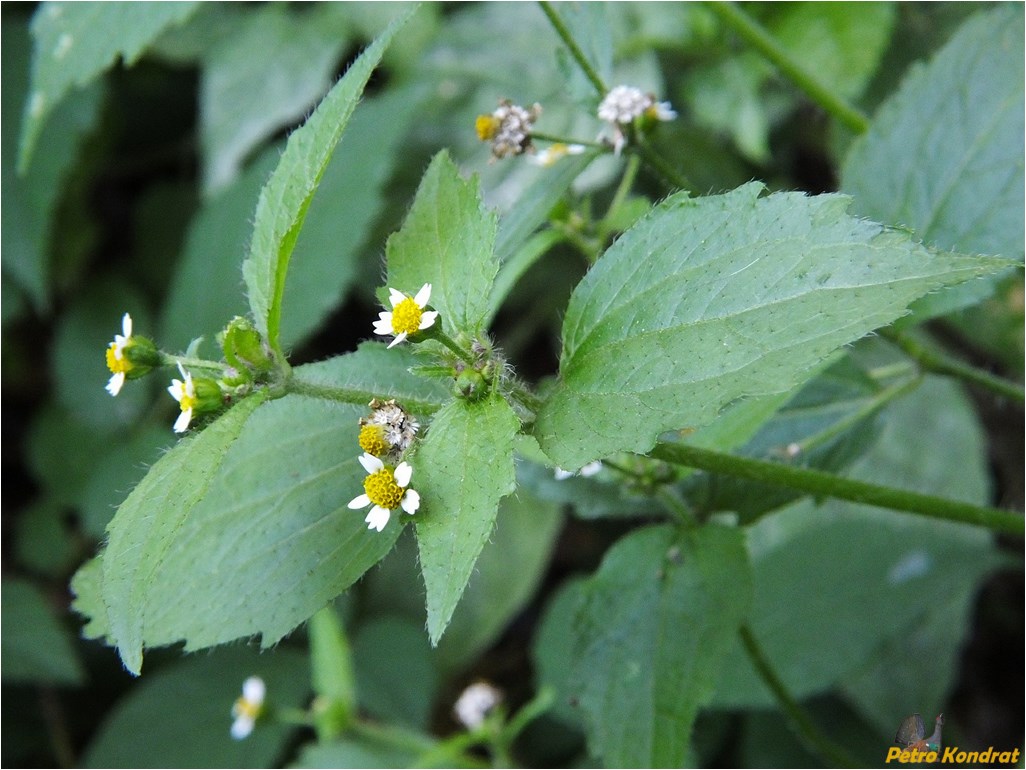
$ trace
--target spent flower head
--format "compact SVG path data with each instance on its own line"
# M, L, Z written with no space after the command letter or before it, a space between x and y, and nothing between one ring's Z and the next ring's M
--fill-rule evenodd
M364 493L351 500L348 505L351 510L372 506L365 519L369 529L374 529L381 532L387 524L392 510L400 508L412 516L419 508L420 496L416 491L408 488L411 480L413 469L408 463L402 462L393 468L384 464L382 460L370 454L366 453L359 457L359 461L369 475L364 480Z
M383 401L375 398L370 403L371 415L360 419L360 427L359 444L365 452L378 457L391 453L400 455L408 449L414 440L420 424L393 399Z
M130 314L126 312L122 319L122 334L116 335L106 350L106 363L112 374L105 389L113 396L117 396L127 379L134 379L145 375L160 363L159 353L151 340L132 335L133 323Z
M234 719L230 732L233 739L241 740L249 736L253 731L256 721L262 712L266 693L266 685L260 677L253 676L246 679L243 684L243 695L234 702L231 713Z
M388 345L389 349L400 343L410 336L433 325L438 317L438 312L425 310L429 300L432 288L430 283L425 283L414 297L410 296L390 287L389 291L392 310L379 312L379 320L374 322L374 333L381 335L394 335L394 340Z
M512 103L509 99L503 99L496 110L489 114L478 115L475 126L478 137L481 141L490 141L492 145L492 154L494 159L501 159L511 155L519 155L532 149L531 142L531 134L534 123L541 114L541 106L537 103L528 109Z

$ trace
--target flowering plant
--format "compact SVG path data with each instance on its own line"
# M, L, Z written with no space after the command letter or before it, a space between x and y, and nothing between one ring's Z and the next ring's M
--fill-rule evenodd
M398 10L349 4L42 4L29 24L5 25L5 78L24 77L11 114L23 116L17 152L26 175L5 177L5 284L25 294L12 314L22 331L9 351L52 350L51 376L28 381L54 398L33 420L27 456L40 500L19 516L5 631L5 675L42 683L51 734L91 735L84 764L146 764L132 746L168 745L168 765L478 766L485 753L494 765L661 766L761 763L746 747L762 735L795 764L810 750L825 764L868 763L842 732L827 737L799 705L815 696L856 731L889 731L913 712L959 713L945 704L978 590L1009 558L994 533L1020 544L1023 517L990 487L981 413L1006 430L1021 411L1021 335L1003 336L1022 316L1022 7L971 8L898 83L911 52L898 42L919 27L890 5L800 4L744 10L731 4L462 4ZM116 679L121 665L135 676L101 726L64 731L51 685ZM198 104L155 127L137 98L184 78ZM75 626L88 641L71 641L52 609L70 577ZM80 224L92 210L134 212L118 232ZM20 258L45 242L54 254L40 266ZM40 200L52 232L37 233Z

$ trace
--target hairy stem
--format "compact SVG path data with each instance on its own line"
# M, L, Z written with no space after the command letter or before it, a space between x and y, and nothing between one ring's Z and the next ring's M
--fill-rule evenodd
M717 1L705 4L723 22L778 68L780 72L831 115L857 134L865 133L870 123L866 115L835 93L801 65L755 20L733 3Z
M542 0L539 4L549 21L575 60L598 93L600 97L605 95L609 90L604 83L599 75L591 65L574 39L568 28L548 1Z
M292 377L286 384L286 392L343 403L365 406L373 399L384 395L375 392L317 384ZM404 408L415 414L428 415L438 411L442 405L436 403L403 398L402 403Z
M763 483L795 489L814 494L913 513L931 518L982 526L995 531L1022 537L1024 533L1024 520L1022 515L1002 510L845 478L818 470L791 467L780 463L741 457L684 444L658 443L649 455L653 457L683 466L745 478Z
M851 758L846 751L822 734L787 689L774 670L748 627L743 625L739 631L742 642L746 652L761 678L773 694L784 713L792 729L805 748L823 760L827 766L838 767L859 767L861 764Z
M955 377L968 383L977 385L1016 402L1021 405L1024 401L1024 391L1022 386L1015 383L949 357L929 348L908 334L889 328L878 330L881 335L896 345L919 364L920 368L926 371Z

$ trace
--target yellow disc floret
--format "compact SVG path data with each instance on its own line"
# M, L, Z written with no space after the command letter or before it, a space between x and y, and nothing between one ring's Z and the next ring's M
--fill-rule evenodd
M198 399L195 395L185 392L179 401L180 408L183 413L196 407Z
M116 343L111 343L106 351L106 362L109 369L112 373L126 373L132 369L132 364L124 354L118 359L116 352L117 347Z
M392 309L392 323L393 333L397 335L403 333L411 335L419 331L423 312L422 308L411 297L407 297Z
M475 126L478 138L482 141L488 141L494 138L501 125L501 120L493 115L483 114L476 117Z
M361 427L359 438L359 446L366 452L377 457L385 455L391 448L385 438L385 433L384 426L379 424L369 424Z
M367 476L364 482L365 493L372 503L383 508L391 510L399 507L405 491L395 480L392 469L386 466L381 470Z

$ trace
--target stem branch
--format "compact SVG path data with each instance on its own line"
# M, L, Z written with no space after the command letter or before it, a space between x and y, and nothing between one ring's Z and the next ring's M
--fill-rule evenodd
M722 473L778 486L782 486L814 494L913 513L936 519L951 521L986 527L995 531L1022 537L1024 533L1024 516L1007 511L845 478L818 470L791 467L780 463L742 457L683 444L658 443L649 455L667 462L717 473Z
M1024 390L1020 385L944 355L929 348L908 334L889 328L878 330L881 335L896 345L917 362L921 369L939 374L952 376L988 389L997 394L1011 399L1021 405L1024 401Z
M286 392L343 403L365 406L374 398L381 397L381 393L317 384L292 377L287 383ZM402 405L410 412L421 415L430 415L442 408L440 404L403 398Z
M787 689L774 670L748 627L743 625L739 631L742 642L747 654L763 681L774 695L785 714L791 727L805 748L823 760L827 766L840 767L857 767L861 765L848 756L846 751L822 734Z
M857 134L865 133L870 123L866 115L836 94L794 59L759 23L733 3L717 1L705 4L722 21L778 68L783 75L789 79L825 110Z
M539 4L549 21L575 60L601 97L605 95L609 90L577 44L568 28L549 2L542 0Z

